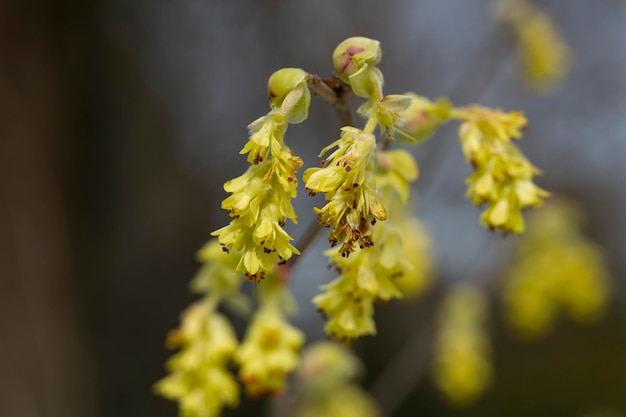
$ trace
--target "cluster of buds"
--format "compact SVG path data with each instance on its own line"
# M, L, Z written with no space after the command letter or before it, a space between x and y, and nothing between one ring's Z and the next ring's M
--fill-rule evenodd
M574 320L581 322L588 322L599 318L604 312L609 294L608 275L603 256L598 247L579 232L580 213L569 203L564 200L557 200L532 216L529 226L529 231L520 244L519 250L507 276L504 294L507 321L520 337L536 337L550 330L561 311Z
M458 285L449 290L438 312L439 327L435 343L434 378L436 385L450 402L459 406L469 405L477 399L491 383L492 377L492 366L490 360L490 346L485 327L487 312L487 304L485 295L478 289L467 285Z

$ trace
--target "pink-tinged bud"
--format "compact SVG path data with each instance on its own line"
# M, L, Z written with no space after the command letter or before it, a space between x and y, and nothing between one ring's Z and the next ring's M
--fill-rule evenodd
M382 51L378 41L363 37L351 37L340 43L336 48L333 54L333 64L336 73L342 81L349 84L349 77L358 71L366 65L371 66L379 62L382 56Z
M403 111L399 112L400 120L397 127L395 139L402 142L417 143L429 138L437 129L440 125L448 119L451 109L450 103L444 99L439 99L433 102L426 98L411 93L407 94L412 100L411 105Z

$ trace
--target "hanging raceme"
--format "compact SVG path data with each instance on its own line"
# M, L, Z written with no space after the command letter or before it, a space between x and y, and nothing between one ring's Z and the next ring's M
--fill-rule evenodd
M230 224L213 232L226 251L234 250L241 258L236 270L243 271L248 280L259 281L278 262L286 261L299 251L289 242L294 239L283 230L287 218L296 223L296 214L290 200L296 196L298 182L295 174L302 165L302 160L291 153L290 149L284 144L284 136L288 123L299 123L307 117L310 100L310 93L307 87L307 75L303 70L292 68L279 70L271 76L268 83L271 112L250 124L249 129L251 137L240 153L247 153L247 159L251 165L244 175L224 183L224 189L233 194L222 202L222 206L233 219Z
M580 233L581 212L573 203L563 198L559 198L532 216L528 234L520 241L520 246L505 278L504 298L506 319L516 335L525 338L533 338L543 335L553 327L558 317L563 314L575 321L586 323L595 321L601 317L605 310L610 293L607 269L603 255L599 248Z
M568 73L572 65L572 54L552 19L537 6L526 0L497 0L494 7L496 18L510 26L517 42L519 64L524 81L533 90L544 93L553 90Z
M486 330L487 314L487 302L485 294L478 288L464 284L460 284L449 289L438 311L438 332L436 337L433 367L433 373L435 384L451 403L458 406L466 406L476 401L491 383L492 378L491 349Z

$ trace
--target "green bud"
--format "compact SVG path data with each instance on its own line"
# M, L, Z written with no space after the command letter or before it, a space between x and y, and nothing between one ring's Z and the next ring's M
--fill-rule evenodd
M273 73L268 80L268 92L270 99L270 106L274 109L280 109L282 113L289 117L289 123L298 123L307 118L311 97L310 91L307 86L308 75L304 70L296 68L283 68Z
M282 99L292 90L297 88L303 84L305 84L307 80L307 74L304 70L296 68L283 68L273 73L268 80L268 93L271 101Z
M449 118L451 107L450 103L444 99L439 99L434 102L424 97L410 93L406 95L412 99L411 105L405 110L399 113L402 120L398 122L397 126L395 139L402 142L411 143L418 143L432 136L441 124Z
M379 62L382 56L382 52L378 41L363 37L351 37L340 43L336 48L333 54L333 63L335 71L341 80L349 84L350 80L349 77L365 67L372 66Z
M365 66L350 76L348 82L351 86L354 93L359 96L364 97L371 98L376 101L381 99L382 95L383 77L382 73L377 67L365 65Z

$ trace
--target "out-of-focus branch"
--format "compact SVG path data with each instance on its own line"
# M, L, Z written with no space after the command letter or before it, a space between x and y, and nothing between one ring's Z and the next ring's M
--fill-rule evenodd
M391 416L418 383L427 373L430 367L432 342L435 332L435 322L436 310L433 308L427 313L422 325L413 333L401 348L394 356L370 388L370 393L377 401L384 416Z
M331 80L323 80L317 75L310 74L308 84L317 95L335 108L339 119L342 126L350 125L354 125L354 119L352 110L349 99L352 93L351 88L336 77ZM320 231L321 227L316 220L310 223L297 246L302 253L312 244ZM290 258L288 262L289 269L293 268L300 258L300 256Z
M395 355L371 387L371 394L378 400L384 416L391 416L419 382L428 372L431 361L430 357L435 327L436 313L434 309L427 314L423 324L409 338L405 344ZM471 101L484 95L501 67L502 60L492 58L507 53L509 43L503 25L497 25L489 36L489 41L485 43L473 62L467 74L452 90L450 97L457 101ZM428 185L433 183L433 178L437 171L435 167L439 166L445 156L446 142L440 140L434 143L429 156L421 165L421 172L430 172ZM475 273L468 275L468 281L477 281L482 273L488 273L484 267L475 268ZM484 284L486 291L492 292L494 286L492 281ZM473 262L473 264L486 265L483 257L481 262Z
M436 328L437 310L437 302L430 311L429 310L421 324L398 352L394 356L371 387L370 392L380 405L383 415L391 417L409 395L417 384L428 374L432 360L431 355ZM481 277L489 276L494 257L477 255L468 265L465 269L467 273L465 281L476 283L487 295L491 300L496 294L496 283L495 279L481 280ZM445 283L441 283L431 290L430 294L437 295L445 293L446 287ZM489 250L492 242L478 254L495 252Z

